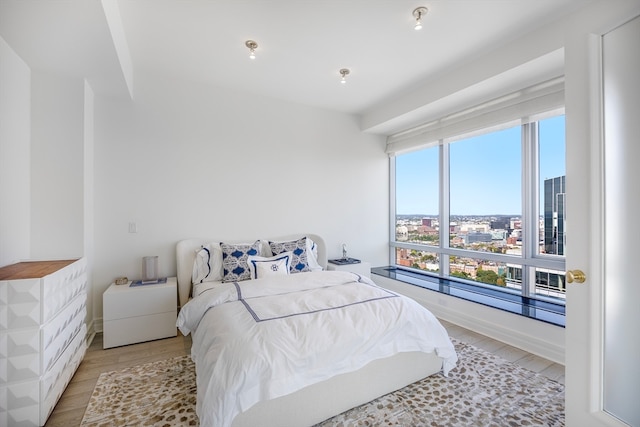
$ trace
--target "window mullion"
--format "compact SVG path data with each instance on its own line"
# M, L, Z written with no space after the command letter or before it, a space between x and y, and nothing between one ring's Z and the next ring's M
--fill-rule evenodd
M528 262L537 254L537 246L539 242L538 229L539 215L537 191L538 171L537 167L538 163L538 152L537 148L538 132L536 121L522 125L523 176L522 183L523 205L522 223L524 242L522 249L523 264L522 285L522 291L523 295L528 296L535 292L535 268L531 267Z
M450 237L450 170L449 147L449 143L439 140L439 165L440 175L439 179L440 183L439 190L439 220L440 226L439 231L440 249L449 249ZM441 250L440 255L440 276L445 277L450 275L449 256Z
M389 238L391 242L396 242L396 221L397 223L396 206L396 157L392 155L389 158L389 202ZM396 249L392 245L389 252L389 259L390 265L396 265Z

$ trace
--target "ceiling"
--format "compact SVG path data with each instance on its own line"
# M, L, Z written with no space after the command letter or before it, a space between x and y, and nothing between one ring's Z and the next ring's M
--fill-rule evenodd
M489 52L507 42L584 7L584 0L227 0L116 0L132 66L134 82L152 73L284 100L304 105L353 114L362 114L450 69ZM32 69L86 77L98 95L127 95L125 79L102 4L99 0L0 0L0 34ZM422 31L414 31L412 11L420 5L429 8ZM244 43L250 38L259 44L255 60L250 60ZM345 85L340 84L340 68L351 69Z

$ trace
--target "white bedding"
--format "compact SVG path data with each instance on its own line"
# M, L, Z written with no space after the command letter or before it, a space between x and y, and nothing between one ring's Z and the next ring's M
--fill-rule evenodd
M414 301L376 286L371 280L352 273L336 271L303 273L223 284L205 291L185 305L178 316L178 326L184 334L193 333L192 357L196 364L198 394L196 410L202 426L230 426L235 416L261 401L276 398L337 375L359 369L374 360L409 351L434 352L443 359L443 374L447 374L457 361L455 350L445 330L432 314Z

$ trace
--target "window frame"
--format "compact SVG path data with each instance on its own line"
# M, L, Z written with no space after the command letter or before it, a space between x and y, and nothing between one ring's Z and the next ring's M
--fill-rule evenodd
M396 241L396 154L392 152L389 158L390 184L389 261L392 266L435 277L466 282L479 286L485 286L495 290L496 286L450 276L449 256L473 258L502 263L519 265L522 269L522 278L521 291L510 289L498 289L505 292L518 294L525 297L565 304L565 298L550 297L535 293L536 281L536 269L544 269L565 272L565 256L540 253L537 246L539 242L540 183L539 176L539 121L549 118L564 115L564 108L559 108L542 114L520 120L516 123L512 122L485 128L466 135L439 139L437 143L419 147L420 150L437 148L439 160L439 211L438 215L440 239L438 246ZM523 242L521 255L499 254L450 247L450 193L450 143L473 136L497 131L515 125L521 125L522 218ZM398 265L396 252L399 247L414 250L435 252L439 254L440 268L438 273Z

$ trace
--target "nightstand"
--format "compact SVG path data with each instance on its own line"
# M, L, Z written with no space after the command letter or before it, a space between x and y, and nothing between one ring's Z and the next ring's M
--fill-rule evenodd
M113 282L103 294L103 348L108 348L158 339L177 336L176 320L177 316L177 281L175 277L169 277L165 283L141 285L143 286L117 285Z
M369 262L363 261L358 263L340 264L334 264L329 261L327 264L327 270L346 271L355 273L365 277L370 278L371 266Z

